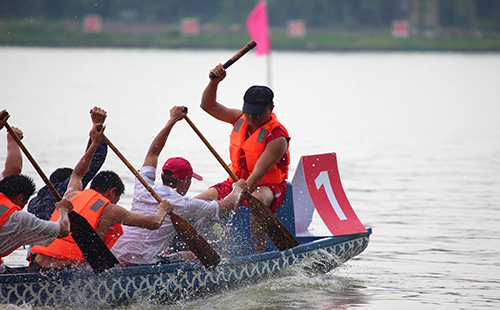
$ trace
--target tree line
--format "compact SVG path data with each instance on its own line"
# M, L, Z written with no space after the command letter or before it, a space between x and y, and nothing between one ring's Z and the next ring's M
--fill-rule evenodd
M427 12L432 5L437 13L438 26L461 27L479 27L500 30L500 0L267 0L269 22L271 26L282 27L290 20L299 19L305 21L310 28L342 28L353 29L367 27L387 27L394 20L407 18L417 10ZM198 18L200 22L224 25L243 24L250 12L257 2L256 0L171 0L165 1L151 0L23 0L0 0L0 19L42 18L53 21L67 19L79 19L88 14L98 14L107 19L120 20L130 22L167 23L177 23L184 17Z

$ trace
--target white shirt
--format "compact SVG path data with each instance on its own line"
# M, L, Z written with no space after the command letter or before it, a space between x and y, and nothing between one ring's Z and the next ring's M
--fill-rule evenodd
M14 211L0 228L0 255L14 250L23 245L31 245L36 244L46 246L50 245L57 237L60 232L60 224L57 222L53 222L40 219L30 213L23 211ZM2 263L0 266L0 275L5 268Z
M128 226L123 227L124 233L118 240L111 250L116 257L121 261L136 264L153 264L157 262L157 255L162 252L165 247L169 245L176 233L169 216L167 215L161 227L156 230L149 230L144 228ZM217 201L208 201L192 198L185 197L176 192L174 189L164 185L154 185L156 170L153 166L144 166L138 171L141 175L153 188L163 200L169 201L174 207L174 212L185 219L204 218L202 217L218 219L219 208ZM151 195L140 181L136 178L132 203L131 211L147 215L157 214L158 201Z

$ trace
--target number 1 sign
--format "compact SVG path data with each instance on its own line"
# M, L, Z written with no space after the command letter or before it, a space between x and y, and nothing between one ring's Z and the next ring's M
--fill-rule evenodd
M302 156L299 163L292 182L293 188L293 196L296 224L297 237L302 234L307 235L307 231L312 219L314 208L316 210L332 235L336 236L350 234L365 232L367 231L356 215L349 202L342 187L338 170L336 155L335 153L327 153L318 155Z

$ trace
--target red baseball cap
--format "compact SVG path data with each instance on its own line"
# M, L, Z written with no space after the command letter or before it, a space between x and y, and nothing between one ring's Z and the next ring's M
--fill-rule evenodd
M181 157L174 157L168 159L164 164L162 170L162 175L163 175L175 178L178 180L183 179L189 176L193 177L198 180L203 180L202 176L198 175L199 174L194 173L191 165L187 160Z

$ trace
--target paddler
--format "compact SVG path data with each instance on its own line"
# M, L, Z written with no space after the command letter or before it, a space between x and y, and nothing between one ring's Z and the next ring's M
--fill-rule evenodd
M7 153L4 170L0 175L0 274L5 273L14 273L15 269L10 268L3 264L2 257L5 257L21 246L25 245L34 244L49 245L57 238L66 237L69 233L69 220L67 215L72 209L72 204L67 200L63 200L54 206L60 210L61 214L57 222L50 222L38 219L33 215L27 212L20 212L24 207L36 189L34 182L30 177L21 174L22 164L22 159L21 152L18 145L10 133L7 133ZM9 116L5 109L0 112L0 130L4 127ZM23 136L22 131L15 127L10 127L20 140Z
M274 212L282 205L286 191L286 182L290 160L290 156L288 150L290 138L286 129L278 120L273 112L274 106L274 93L269 87L256 85L249 88L243 96L243 105L242 109L227 107L216 101L218 85L226 76L226 71L221 63L209 72L216 76L210 80L202 95L201 102L201 108L216 119L231 124L233 128L230 137L230 157L231 161L230 168L238 178L246 180L251 194L257 198ZM250 226L255 253L264 252L267 235L257 217L252 212ZM232 189L233 180L230 178L213 186L197 196L197 198L215 200L224 198Z
M172 211L173 206L167 201L162 202L153 213L146 215L129 211L117 204L125 189L123 182L117 174L111 171L101 171L93 179L89 189L83 189L82 180L89 167L92 158L98 146L103 139L105 126L101 124L94 124L90 134L91 144L74 168L65 196L73 203L75 211L86 218L109 248L113 246L123 232L122 225L136 226L154 230L161 226L167 213ZM58 239L49 246L34 246L32 252L37 254L35 259L31 261L29 272L39 272L63 270L75 268L86 268L87 264L83 255L73 239L69 237L64 239ZM51 221L56 221L59 216L57 210L52 214Z
M155 185L156 173L160 154L174 125L185 117L187 110L182 106L174 106L170 111L170 117L164 126L155 137L150 145L139 173L153 188L163 200L168 200L173 206L174 212L188 220L193 220L206 218L211 219L218 219L220 215L238 211L238 204L242 191L247 189L245 181L237 182L231 192L225 199L208 201L185 197L191 185L192 179L202 180L201 176L195 173L189 161L181 157L173 157L166 160L161 169L161 184ZM150 231L136 227L125 227L123 236L117 242L112 249L113 254L123 263L137 265L190 261L196 259L191 251L180 251L167 256L161 256L164 250L174 238L176 232L171 220L167 217L162 225L158 230ZM148 190L136 178L131 211L149 214L158 207L158 203Z

